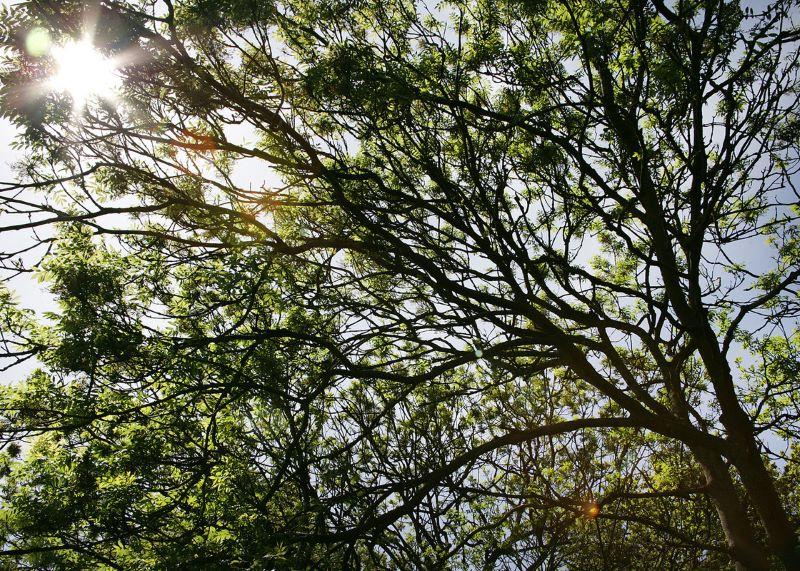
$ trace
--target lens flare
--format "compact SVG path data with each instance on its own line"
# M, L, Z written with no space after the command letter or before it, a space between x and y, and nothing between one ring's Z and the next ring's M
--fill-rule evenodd
M587 502L583 507L584 513L587 518L592 519L596 518L600 514L601 508L597 503L593 502Z
M118 82L118 78L116 74L117 64L111 59L106 57L95 48L90 41L84 39L80 41L52 47L51 53L56 66L56 70L50 81L51 89L69 94L76 108L82 107L91 97L97 97L108 100L113 98Z
M49 32L43 28L34 28L27 34L25 41L25 47L28 54L34 57L41 57L48 53L51 47L51 41Z

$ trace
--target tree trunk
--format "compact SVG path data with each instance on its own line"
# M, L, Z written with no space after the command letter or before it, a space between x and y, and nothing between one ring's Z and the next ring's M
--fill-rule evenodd
M736 453L732 460L763 525L767 535L770 548L789 571L800 570L800 553L798 553L796 532L788 517L771 475L767 469L752 437L749 442L737 442Z
M700 448L693 448L692 452L704 472L708 491L719 517L729 547L734 558L737 571L752 570L760 571L769 569L769 563L763 548L756 540L745 509L740 500L727 467L716 453Z
M754 427L750 419L741 407L735 392L733 380L729 366L718 346L710 341L713 332L706 321L707 336L697 339L698 347L711 379L722 413L720 420L729 434L728 439L732 446L728 455L740 476L747 493L755 508L766 532L770 549L782 562L787 569L793 571L800 570L800 554L797 549L797 539L796 532L788 517L771 475L764 464L754 433Z

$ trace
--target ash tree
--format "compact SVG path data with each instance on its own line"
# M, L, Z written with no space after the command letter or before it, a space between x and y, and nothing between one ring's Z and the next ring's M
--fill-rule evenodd
M800 478L797 298L800 271L798 221L798 5L788 0L765 3L704 0L469 0L432 3L395 0L139 0L31 0L3 10L0 108L18 130L23 157L1 188L6 286L2 293L2 338L9 381L2 388L0 531L7 568L133 568L800 569ZM88 66L82 82L58 83L67 47L87 44L111 69L113 89L92 91ZM16 274L32 274L49 289L59 309L44 315L15 301ZM33 373L13 374L28 359Z

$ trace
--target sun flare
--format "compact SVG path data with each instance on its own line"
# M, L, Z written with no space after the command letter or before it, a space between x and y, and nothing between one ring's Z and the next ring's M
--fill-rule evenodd
M56 65L56 70L50 81L50 87L54 90L69 94L75 107L83 106L90 97L97 97L108 100L113 98L118 83L117 66L114 60L106 57L95 48L89 40L82 40L52 47L51 54Z

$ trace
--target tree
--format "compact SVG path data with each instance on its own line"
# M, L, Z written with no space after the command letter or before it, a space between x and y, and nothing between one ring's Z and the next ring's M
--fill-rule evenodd
M4 297L4 336L10 360L36 356L43 366L22 383L4 390L3 552L19 565L136 567L599 568L799 568L797 351L798 195L794 185L798 164L797 7L783 0L764 6L708 1L504 0L441 3L209 0L144 2L35 0L4 11L2 110L21 129L28 156L3 190L5 231L37 230L44 258L31 262L59 300L61 311L42 322ZM88 30L98 50L118 63L118 97L85 101L47 88L53 59L25 45L32 32L63 42Z

